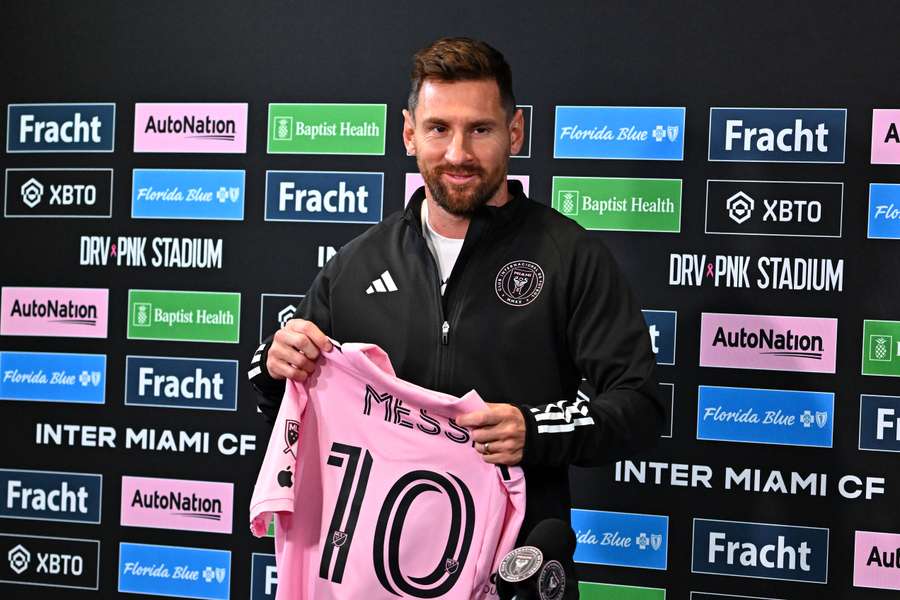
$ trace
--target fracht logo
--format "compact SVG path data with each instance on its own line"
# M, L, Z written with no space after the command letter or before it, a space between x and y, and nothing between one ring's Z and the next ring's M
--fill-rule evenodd
M186 547L141 544L121 542L119 546L118 592L184 597L207 600L228 600L230 595L231 551Z
M59 337L107 338L108 303L108 289L88 288L17 287L1 287L0 292L0 335L21 335Z
M712 161L757 162L836 163L844 163L847 109L767 108L725 108L711 107L709 122L709 148L708 159Z
M237 395L237 376L238 362L234 360L200 359L187 358L142 356L126 356L126 372L125 405L236 411Z
M0 469L0 516L7 518L99 524L101 520L102 475L95 474L7 469Z
M100 404L105 404L106 364L106 356L95 354L79 354L0 351L0 400Z
M554 158L597 159L678 160L683 160L685 108L681 107L564 106L556 106L555 119Z
M692 573L723 575L825 584L828 577L828 558L829 530L823 528L731 521L693 519L693 534Z
M134 152L140 153L246 153L248 103L135 103Z
M275 600L277 589L277 571L275 558L274 554L253 553L251 558L252 562L251 573L251 589L250 600Z
M224 220L242 220L244 215L245 189L245 171L239 170L146 169L133 169L131 218L143 219Z
M385 155L386 104L291 104L269 103L267 149L268 153L372 155Z
M890 452L900 452L900 396L860 395L860 402L859 449Z
M820 392L705 386L700 386L698 396L697 440L738 442L831 448L832 443L834 420L834 393Z
M651 310L642 310L642 314L647 325L651 340L651 347L656 357L657 364L664 365L675 365L676 334L677 324L677 311Z
M580 563L644 568L665 570L667 566L668 517L664 516L589 510L573 509L571 513L572 527L576 534L577 543L574 560Z
M233 497L233 483L123 476L121 492L121 526L132 526L232 534Z
M110 152L114 151L115 131L115 103L75 104L62 103L58 104L10 104L8 108L7 153L35 152Z
M829 318L713 313L701 313L700 366L805 372L834 373L836 360L837 319Z
M266 171L266 198L265 221L281 221L373 224L381 221L383 208L383 191L384 175L380 173L347 172L281 171Z

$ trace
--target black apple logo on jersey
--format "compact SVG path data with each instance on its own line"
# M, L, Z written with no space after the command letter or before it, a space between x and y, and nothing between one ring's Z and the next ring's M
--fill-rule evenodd
M290 465L284 470L280 471L277 476L277 480L278 484L282 487L292 487L292 473L290 470Z

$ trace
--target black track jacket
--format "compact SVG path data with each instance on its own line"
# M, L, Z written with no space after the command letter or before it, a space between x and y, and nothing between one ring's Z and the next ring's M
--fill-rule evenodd
M526 198L518 181L509 181L510 201L502 207L483 206L472 218L462 248L442 297L437 266L423 236L420 211L425 189L420 187L404 212L395 212L341 248L317 276L294 316L314 322L324 333L341 342L374 342L387 352L398 376L421 386L459 396L474 388L486 401L517 405L522 410L527 428L523 462L526 479L526 514L520 540L542 519L553 517L569 522L570 499L568 465L595 466L617 460L655 442L660 433L665 412L658 397L654 357L647 328L628 286L605 246L580 226L551 208ZM250 382L261 395L258 406L271 422L275 419L285 384L270 378L264 366L270 339L256 355L250 367L262 366ZM583 375L599 392L590 400L576 396Z

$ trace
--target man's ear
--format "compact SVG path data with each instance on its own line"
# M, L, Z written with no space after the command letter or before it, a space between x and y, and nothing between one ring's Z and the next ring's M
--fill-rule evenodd
M515 155L521 150L524 140L524 118L522 109L517 109L509 125L510 137L510 155Z
M408 156L412 156L416 154L415 141L415 126L413 117L407 108L402 110L403 118L403 140L406 150Z

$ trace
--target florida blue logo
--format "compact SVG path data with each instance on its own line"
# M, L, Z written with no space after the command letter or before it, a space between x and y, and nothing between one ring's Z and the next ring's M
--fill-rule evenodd
M7 152L112 152L114 148L115 124L115 103L78 104L59 103L57 104L10 104L8 108Z
M664 365L674 365L677 322L677 311L651 310L641 310L649 331L652 349L656 357L657 364Z
M893 452L900 452L900 396L860 395L860 417L859 448L863 450L869 450Z
M892 184L874 183L869 185L868 230L868 237L878 239L900 239L900 184Z
M714 107L710 109L709 128L709 161L774 162L823 163L843 163L845 154L846 109L742 108L720 108Z
M276 598L277 584L277 572L275 558L274 554L252 553L251 582L251 591L250 600L267 600Z
M202 359L146 356L126 356L126 376L125 405L236 411L238 361L232 360Z
M164 596L175 596L208 600L228 600L230 595L231 551L196 548L129 543L124 542L119 544L118 591Z
M694 519L693 534L692 572L699 573L818 583L827 583L829 530L824 528L700 519Z
M245 187L245 170L151 169L134 169L132 188L132 218L180 219L191 220L242 220L244 215Z
M304 171L266 171L266 198L265 221L286 221L371 224L381 222L383 205L383 173Z
M556 106L554 158L595 159L634 159L683 160L685 108L681 107L564 106Z
M576 533L577 543L574 560L580 563L644 568L665 570L667 566L668 524L668 516L574 509L571 511L572 527Z
M0 400L9 400L101 404L105 403L106 355L29 352L9 352L0 352Z
M834 393L820 392L708 386L700 386L698 396L697 439L702 440L741 442L831 448L834 418Z
M101 517L102 475L96 474L6 469L0 469L0 516L10 518L99 524Z

